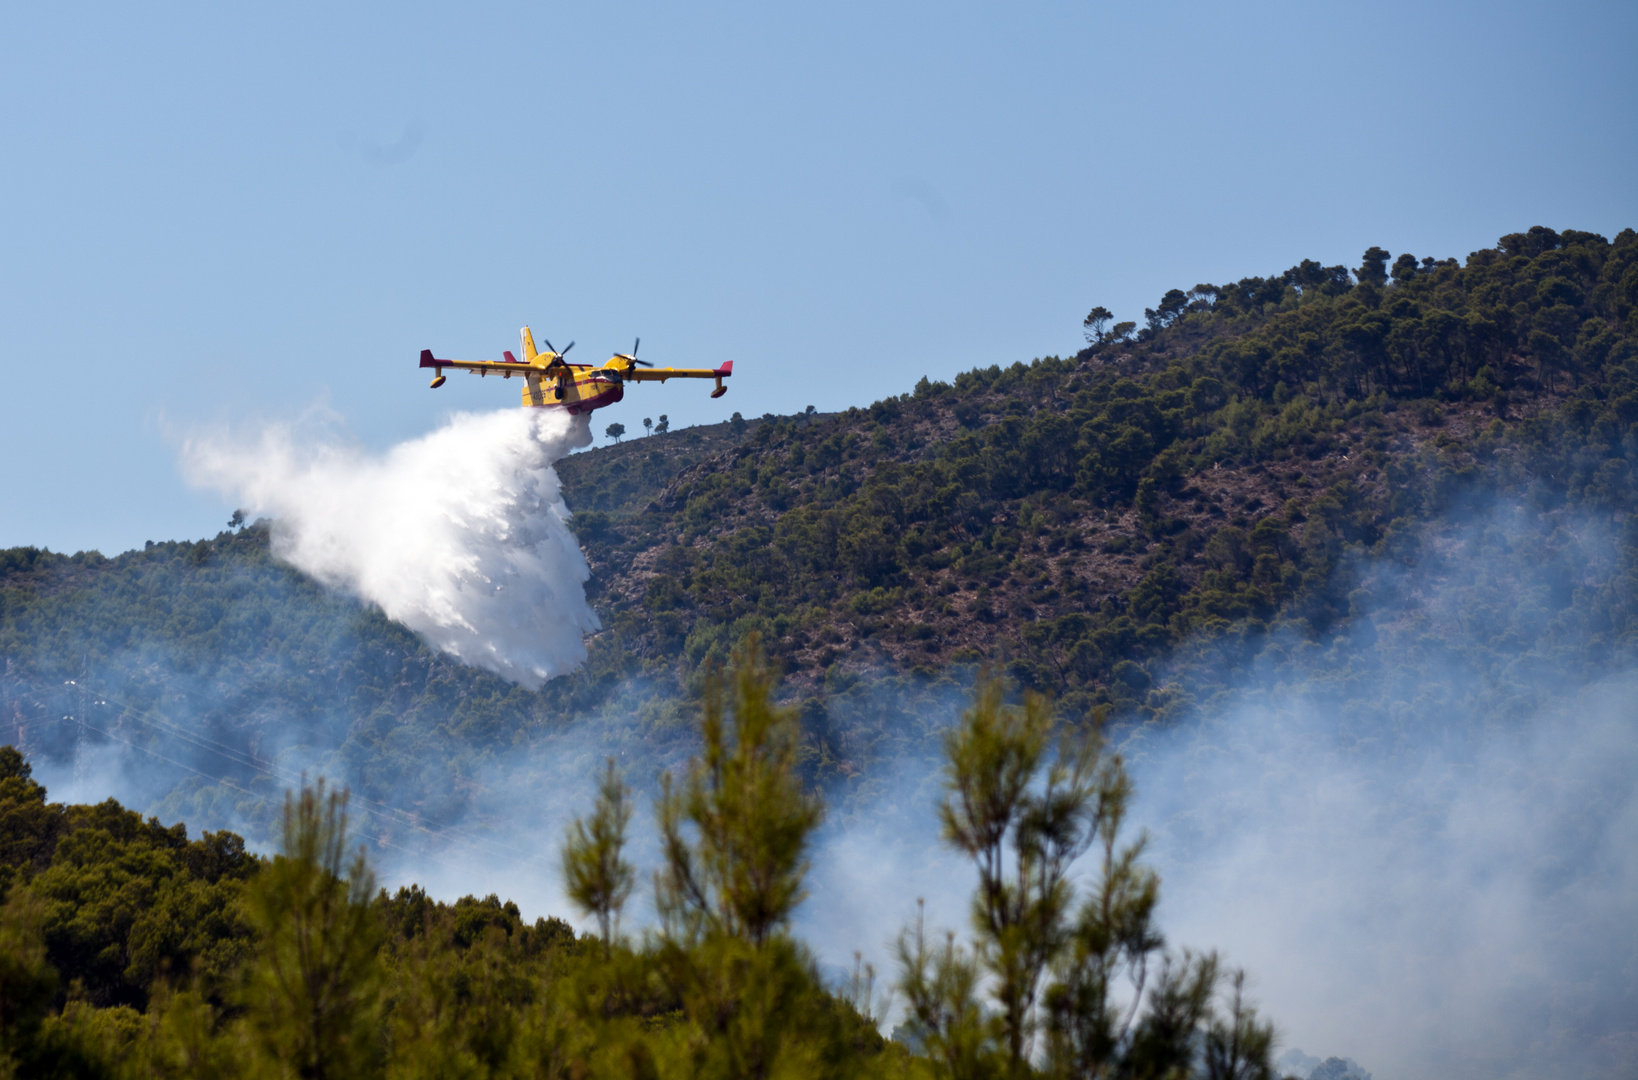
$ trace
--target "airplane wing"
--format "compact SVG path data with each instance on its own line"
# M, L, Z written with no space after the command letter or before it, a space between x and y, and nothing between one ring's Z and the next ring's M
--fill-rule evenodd
M689 378L713 378L718 379L732 375L733 361L728 361L716 369L691 369L663 367L650 368L634 367L623 373L623 378L629 381L658 381L663 382L672 377Z
M419 367L424 368L466 370L486 375L491 373L505 376L533 373L547 373L555 370L552 362L558 359L557 354L545 353L539 354L544 363L538 365L516 361L510 352L505 353L506 361L472 361L435 358L430 350L421 350Z

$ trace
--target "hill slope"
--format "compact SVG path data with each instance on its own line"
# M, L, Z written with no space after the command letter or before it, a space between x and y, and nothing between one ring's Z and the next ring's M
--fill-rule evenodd
M1612 245L1589 235L1531 230L1457 264L1400 256L1389 283L1385 253L1372 248L1354 286L1344 269L1305 262L1278 276L1170 292L1135 339L1110 334L1077 356L965 373L950 386L923 381L913 394L833 417L772 418L747 432L741 445L682 471L649 501L580 519L613 641L598 641L605 664L685 672L755 628L805 691L833 670L932 671L951 662L990 659L1074 702L1133 701L1114 674L1121 662L1152 663L1183 639L1281 620L1319 636L1348 616L1355 578L1342 566L1349 551L1412 559L1416 528L1447 516L1475 488L1529 495L1537 507L1621 518L1634 504L1632 459L1638 392L1633 314L1638 301L1638 237L1628 230ZM598 484L590 455L564 471L569 499Z
M1632 514L1638 443L1638 234L1603 237L1535 228L1457 263L1370 251L1356 272L1304 262L1279 275L1168 292L1140 330L1093 314L1082 353L974 371L842 414L779 416L657 435L573 456L557 466L593 571L591 596L605 623L585 668L533 694L430 653L412 634L271 560L263 526L106 558L18 549L0 555L0 735L50 759L85 745L131 745L176 763L155 773L151 793L171 814L209 823L249 813L300 768L344 768L363 794L438 821L471 807L488 760L542 743L576 719L610 717L601 737L666 761L680 753L677 717L704 666L755 630L803 703L816 776L844 776L928 736L930 711L979 660L1003 665L1021 682L1052 691L1077 713L1106 702L1130 718L1179 716L1278 641L1324 644L1357 623L1384 568L1426 562L1498 500L1518 510L1536 558L1527 607L1489 600L1497 670L1524 651L1564 668L1595 671L1630 656L1638 629ZM1456 579L1474 568L1445 560Z

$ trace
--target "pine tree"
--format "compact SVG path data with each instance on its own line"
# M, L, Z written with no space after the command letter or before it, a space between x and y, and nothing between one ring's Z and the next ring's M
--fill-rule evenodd
M774 675L762 665L754 636L739 651L727 679L719 671L708 674L702 709L703 756L693 761L680 792L666 775L659 810L665 866L657 881L658 907L670 933L685 941L710 936L736 937L758 948L785 927L804 894L808 844L823 815L822 801L804 789L796 770L800 730L794 711L777 707L772 700Z
M619 915L634 886L635 870L622 856L631 810L628 804L629 792L610 757L599 788L597 802L590 819L576 819L569 828L562 850L563 875L568 896L583 915L596 915L606 956L618 931Z
M309 1080L354 1080L379 1072L378 1018L380 985L377 957L379 935L370 901L374 883L362 847L349 863L345 857L349 839L345 792L326 791L323 781L303 787L298 797L287 792L284 814L282 852L256 879L247 896L249 912L261 941L243 996L259 1058L277 1070Z
M773 704L774 675L762 664L754 635L737 652L727 677L715 671L708 676L702 707L702 751L679 788L666 781L658 808L664 863L656 878L657 902L664 929L656 958L663 980L673 989L698 1036L686 1043L686 1074L754 1078L788 1075L852 1077L868 1074L880 1061L881 1035L852 1005L825 992L809 952L790 933L790 918L803 897L809 842L824 813L820 798L806 791L797 773L800 731L794 711Z
M952 1078L1153 1076L1186 1079L1204 1070L1210 1080L1267 1080L1273 1031L1243 999L1243 972L1226 975L1231 990L1226 1016L1216 1009L1225 974L1216 953L1168 955L1153 919L1159 893L1157 876L1139 862L1145 841L1123 842L1121 835L1133 788L1119 756L1108 752L1099 717L1085 725L1061 722L1045 697L1025 693L1021 705L1008 704L1003 681L985 674L976 686L972 705L945 738L946 795L939 809L946 842L973 860L979 878L972 909L973 946L964 949L950 933L941 947L930 947L922 921L899 937L900 989L907 1000L911 1031L922 1039L935 1075ZM1099 862L1078 907L1069 877L1071 866L1091 849ZM1044 1053L1035 1053L1034 1037L1044 1029ZM1160 969L1151 980L1148 968L1157 955Z

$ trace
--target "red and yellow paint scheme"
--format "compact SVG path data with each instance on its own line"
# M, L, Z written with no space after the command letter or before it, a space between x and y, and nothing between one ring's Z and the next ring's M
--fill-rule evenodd
M520 330L521 361L507 350L502 361L466 361L435 358L430 350L421 351L419 367L436 369L431 388L439 388L446 380L445 369L465 370L484 376L492 374L523 379L522 400L523 407L562 408L573 414L584 413L620 402L627 382L665 381L671 378L711 378L717 383L710 397L720 397L727 391L722 379L732 376L732 360L715 369L659 368L636 358L638 341L631 354L616 354L601 366L567 363L563 358L573 347L573 341L559 354L545 338L546 351L537 351L529 326Z

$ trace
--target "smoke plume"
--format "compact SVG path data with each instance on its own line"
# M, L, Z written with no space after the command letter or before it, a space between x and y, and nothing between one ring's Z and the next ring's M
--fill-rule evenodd
M1190 725L1139 729L1125 744L1141 796L1137 815L1154 833L1153 856L1163 875L1162 918L1179 940L1213 944L1253 973L1263 1002L1292 1045L1322 1057L1349 1056L1380 1077L1638 1077L1638 809L1638 681L1622 597L1632 595L1633 568L1607 522L1496 500L1434 532L1410 566L1383 558L1359 566L1354 620L1329 641L1276 640Z
M1561 515L1536 515L1500 501L1479 506L1431 537L1414 565L1366 559L1356 569L1358 615L1329 639L1274 632L1252 664L1209 645L1182 659L1167 678L1198 699L1190 719L1119 727L1113 735L1138 788L1130 822L1150 835L1148 859L1162 877L1160 925L1171 945L1218 949L1227 963L1248 970L1253 996L1294 1057L1351 1058L1379 1078L1638 1077L1638 749L1638 673L1599 615L1609 595L1631 589L1631 577L1607 528ZM891 973L888 937L926 897L928 924L965 932L976 873L941 843L933 806L941 791L935 762L905 758L883 765L877 796L830 821L818 849L802 929L830 967L844 970L855 947Z
M1506 727L1460 732L1428 730L1401 741L1340 738L1335 703L1294 688L1246 698L1197 727L1154 734L1132 765L1141 796L1136 816L1153 830L1151 857L1163 875L1161 921L1174 941L1214 946L1252 973L1257 996L1290 1045L1323 1056L1351 1056L1381 1077L1638 1076L1638 997L1633 990L1638 951L1631 933L1638 897L1638 733L1633 724L1638 681L1626 675L1564 690L1561 699Z
M456 414L440 429L375 456L330 436L317 438L287 426L270 426L248 441L223 432L189 438L182 447L183 468L191 483L230 495L248 510L273 517L274 553L315 578L373 603L443 652L531 689L578 666L587 656L582 636L600 626L583 593L589 570L572 531L553 463L572 449L591 442L587 421L557 412L514 409L482 414Z

